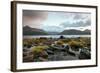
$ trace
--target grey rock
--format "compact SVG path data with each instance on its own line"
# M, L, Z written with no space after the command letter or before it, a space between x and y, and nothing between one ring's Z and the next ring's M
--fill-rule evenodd
M47 49L46 52L49 54L53 54L55 53L51 50Z

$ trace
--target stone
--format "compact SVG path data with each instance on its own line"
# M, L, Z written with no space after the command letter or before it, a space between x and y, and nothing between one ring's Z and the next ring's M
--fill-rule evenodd
M47 49L46 52L49 54L53 54L55 53L51 50Z
M79 55L79 59L90 59L91 57L90 51L85 49L81 50Z
M42 57L39 57L39 60L42 61L47 61L49 60Z
M24 57L23 58L23 62L33 62L34 55L28 55Z
M46 51L42 51L39 55L41 57L47 58L48 57L48 53Z

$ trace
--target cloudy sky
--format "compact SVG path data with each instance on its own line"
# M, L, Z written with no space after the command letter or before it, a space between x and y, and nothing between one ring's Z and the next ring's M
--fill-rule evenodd
M66 29L75 29L79 30L92 29L90 28L91 24L91 14L89 13L77 12L79 13L73 12L52 12L48 11L50 12L44 11L37 11L27 10L23 10L23 25L25 26L27 25L34 28L38 28L43 29L50 32L51 31L60 32Z

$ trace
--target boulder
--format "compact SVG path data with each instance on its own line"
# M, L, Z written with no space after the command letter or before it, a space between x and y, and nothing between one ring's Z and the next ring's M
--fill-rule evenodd
M91 54L89 50L85 49L83 49L80 51L79 58L80 59L90 59L91 58Z

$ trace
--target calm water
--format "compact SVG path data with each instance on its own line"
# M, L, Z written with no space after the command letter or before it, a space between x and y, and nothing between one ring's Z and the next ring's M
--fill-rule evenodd
M30 35L26 35L28 36L23 36L23 38L38 38L42 37L51 38L51 37L54 38L58 38L62 35L33 35L34 36ZM71 38L84 37L91 37L91 35L63 35L65 38Z

